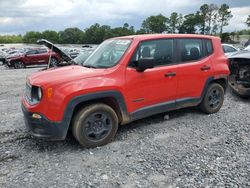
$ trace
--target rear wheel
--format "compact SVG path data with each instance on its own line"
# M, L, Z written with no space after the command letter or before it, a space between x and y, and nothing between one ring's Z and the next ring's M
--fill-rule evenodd
M14 62L14 68L16 69L20 69L25 68L25 64L21 61L18 61Z
M114 110L110 107L104 104L93 104L88 106L87 106L80 110L76 115L73 120L73 124L72 131L73 129L73 134L77 141L83 146L91 148L91 147L95 147L107 144L108 143L113 139L117 131L118 127L118 118Z
M207 92L204 97L202 103L201 101L200 107L202 111L208 114L210 114L218 112L223 104L224 98L224 90L222 86L220 84L216 83L212 83L208 88Z

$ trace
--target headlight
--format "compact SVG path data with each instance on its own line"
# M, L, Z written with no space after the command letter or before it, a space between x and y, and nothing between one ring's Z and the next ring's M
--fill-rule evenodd
M41 101L43 93L42 92L42 88L37 86L32 86L28 84L26 84L26 93L25 91L27 101L32 105L37 104Z
M42 98L42 90L39 86L37 91L38 93L37 94L39 102Z

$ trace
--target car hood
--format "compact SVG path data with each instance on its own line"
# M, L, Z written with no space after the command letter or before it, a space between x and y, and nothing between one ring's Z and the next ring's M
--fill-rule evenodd
M55 45L47 40L43 39L41 39L37 41L38 44L43 45L50 49L54 52L60 55L63 60L67 62L72 62L73 60L69 55L64 52L59 48Z
M106 69L100 69L88 68L78 65L70 65L72 66L68 66L57 68L52 68L47 70L34 73L27 78L30 84L32 85L41 86L45 86L63 83L91 77L94 77L102 75L106 73Z
M233 54L228 57L230 59L250 59L250 51L244 50L240 50L242 51L239 51Z

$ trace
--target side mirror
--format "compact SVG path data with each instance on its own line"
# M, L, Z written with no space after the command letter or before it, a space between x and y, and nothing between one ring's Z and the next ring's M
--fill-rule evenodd
M154 59L152 58L142 58L144 59L139 59L137 62L136 70L139 72L143 72L147 69L154 68Z

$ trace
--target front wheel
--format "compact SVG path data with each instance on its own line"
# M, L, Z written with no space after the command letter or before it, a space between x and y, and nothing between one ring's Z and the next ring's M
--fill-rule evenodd
M208 89L200 105L201 110L206 113L209 114L215 113L218 112L223 104L224 98L224 90L222 86L220 84L216 83L212 83L208 88Z
M25 68L25 64L21 61L18 61L14 62L14 68L16 69L20 69Z
M50 67L56 67L58 64L58 60L56 58L52 57L50 61Z
M79 143L83 146L90 148L99 146L104 145L110 142L114 137L117 131L118 127L118 118L114 110L110 107L104 104L99 103L101 104L93 104L85 107L78 112L75 116L73 120L73 124L72 131L74 136Z

